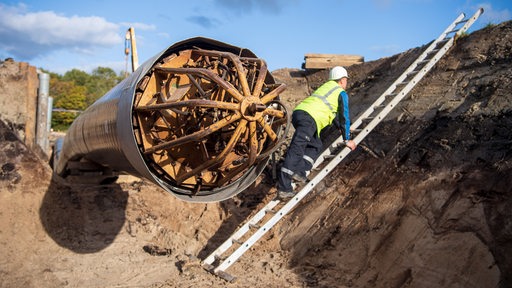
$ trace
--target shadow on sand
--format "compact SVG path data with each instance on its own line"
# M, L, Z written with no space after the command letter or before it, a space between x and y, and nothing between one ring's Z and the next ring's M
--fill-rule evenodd
M106 248L111 244L122 228L125 222L125 211L127 204L128 194L118 184L102 185L71 185L66 183L54 176L45 194L39 211L41 222L49 236L59 245L77 253L94 253Z

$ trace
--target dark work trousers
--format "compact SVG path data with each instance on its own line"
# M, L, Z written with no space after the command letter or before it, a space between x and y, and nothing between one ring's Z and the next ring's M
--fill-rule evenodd
M279 172L278 183L278 190L289 192L294 190L291 184L293 173L306 177L306 171L311 170L314 163L321 152L322 146L322 142L319 137L317 131L317 126L315 121L307 112L300 110L295 110L292 115L292 123L295 131L290 144L288 148L284 162Z

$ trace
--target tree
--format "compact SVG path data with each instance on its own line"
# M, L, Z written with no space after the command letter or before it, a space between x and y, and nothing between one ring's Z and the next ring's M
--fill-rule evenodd
M77 86L72 84L72 82L68 82L61 86L68 86L69 88L66 93L57 97L54 103L54 107L68 110L72 110L74 112L62 112L60 111L52 113L52 127L56 130L66 130L71 124L78 115L80 113L77 111L85 110L86 106L86 99L85 94L86 88L83 86Z
M115 71L110 68L104 67L99 67L94 69L85 86L87 87L87 105L90 105L105 94L123 79L116 75Z
M77 85L83 86L87 86L86 85L90 78L89 74L83 71L76 69L72 69L64 74L62 78L62 81L73 82Z
M50 94L54 99L53 109L56 108L75 111L76 112L62 111L55 111L52 115L52 128L58 130L66 130L69 126L79 114L76 111L83 111L84 110L120 82L123 78L120 73L119 77L111 68L103 67L98 67L90 74L80 70L76 69L67 72L62 76L58 74L49 72L50 76Z

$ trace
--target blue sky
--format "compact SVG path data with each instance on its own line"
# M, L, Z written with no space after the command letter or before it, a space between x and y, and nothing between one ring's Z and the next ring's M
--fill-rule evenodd
M512 19L512 0L491 1L399 0L366 0L359 1L337 0L180 0L111 1L107 0L75 1L71 0L34 0L20 1L0 0L0 59L11 58L60 74L75 68L88 72L99 66L112 68L118 72L125 71L125 33L130 26L135 28L139 59L141 63L176 42L196 36L207 37L249 49L266 61L271 71L281 68L301 68L306 53L350 54L361 55L368 61L390 56L427 43L438 36L461 12L471 16L480 6L486 10L470 32L492 23L496 24Z

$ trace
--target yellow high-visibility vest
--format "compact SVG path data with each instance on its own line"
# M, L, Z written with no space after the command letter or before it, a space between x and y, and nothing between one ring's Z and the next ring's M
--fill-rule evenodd
M336 81L332 80L325 83L315 90L313 94L302 101L294 110L301 110L306 112L312 116L316 123L318 136L320 134L321 130L331 124L335 118L338 108L338 100L340 93L344 90Z

